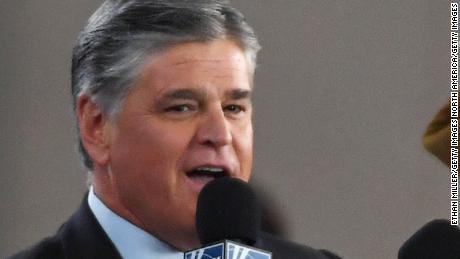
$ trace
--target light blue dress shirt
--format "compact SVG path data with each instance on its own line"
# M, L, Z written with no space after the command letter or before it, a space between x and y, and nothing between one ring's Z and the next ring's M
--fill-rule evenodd
M88 200L89 206L99 223L119 252L124 259L155 259L159 258L164 259L184 259L184 254L158 239L119 216L108 208L94 193L92 186L89 191Z

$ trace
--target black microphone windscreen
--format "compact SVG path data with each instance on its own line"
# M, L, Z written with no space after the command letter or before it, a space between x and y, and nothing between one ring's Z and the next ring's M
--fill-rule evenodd
M452 225L446 220L437 219L439 220L434 220L428 223L409 238L401 247L398 254L398 259L450 259L460 259L460 229L457 227Z
M247 245L253 245L255 242L259 233L260 225L260 209L255 194L248 184L241 180L228 177L218 178L207 184L200 193L198 199L196 217L196 224L197 230L200 240L204 245L220 241L226 239L243 242Z

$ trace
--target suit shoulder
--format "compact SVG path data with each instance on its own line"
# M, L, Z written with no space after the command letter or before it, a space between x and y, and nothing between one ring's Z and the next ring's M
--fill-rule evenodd
M308 246L303 245L282 239L276 236L266 233L261 233L261 248L272 252L274 258L297 259L339 259L341 258L328 251L324 250L317 250Z
M65 258L64 256L62 244L58 237L57 236L49 237L44 239L37 244L27 249L9 257L6 259L56 259Z

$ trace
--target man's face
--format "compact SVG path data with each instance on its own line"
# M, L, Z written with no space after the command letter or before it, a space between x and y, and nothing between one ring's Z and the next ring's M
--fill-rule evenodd
M248 181L251 173L253 148L252 108L250 97L252 80L249 65L243 52L234 42L227 40L217 40L206 43L188 43L180 44L148 60L144 67L141 75L127 96L116 118L108 122L109 133L109 178L108 183L113 193L117 193L119 205L128 211L133 218L129 220L176 247L183 249L188 249L199 245L195 229L195 213L198 194L205 184L217 176L226 175Z

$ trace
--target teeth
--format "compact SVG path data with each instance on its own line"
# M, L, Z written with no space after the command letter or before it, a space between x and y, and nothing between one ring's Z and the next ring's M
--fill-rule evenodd
M227 176L227 171L226 173L225 169L216 167L201 167L194 169L187 174L191 177L214 177L214 178Z
M201 167L194 170L204 171L215 172L223 172L224 170L220 168L208 167Z

